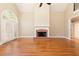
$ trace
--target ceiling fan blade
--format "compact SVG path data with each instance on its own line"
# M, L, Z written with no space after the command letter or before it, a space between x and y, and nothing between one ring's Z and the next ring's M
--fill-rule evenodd
M39 7L41 7L43 3L40 3ZM51 5L51 3L47 3L45 4Z
M51 5L51 3L46 3L49 5Z
M40 3L39 7L41 7L43 3Z

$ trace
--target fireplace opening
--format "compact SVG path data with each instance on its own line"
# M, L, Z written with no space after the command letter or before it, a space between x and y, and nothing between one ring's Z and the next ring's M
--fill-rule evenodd
M37 29L36 32L36 37L47 37L48 31L45 29Z
M38 37L46 37L47 35L47 33L45 32L37 32Z

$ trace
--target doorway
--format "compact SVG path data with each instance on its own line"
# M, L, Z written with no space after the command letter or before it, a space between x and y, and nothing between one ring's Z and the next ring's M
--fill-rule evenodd
M0 43L2 44L15 39L18 37L18 23L16 15L12 12L14 11L8 10L3 10L2 14L1 15L1 23L0 21L1 25L1 39Z
M71 39L79 39L79 16L76 17L71 20Z

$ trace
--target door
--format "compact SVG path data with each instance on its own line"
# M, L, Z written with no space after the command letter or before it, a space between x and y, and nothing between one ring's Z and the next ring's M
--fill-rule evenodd
M15 37L15 30L14 23L10 21L7 21L6 24L5 28L6 26L6 36L8 40L9 42L9 40L13 40Z
M79 39L79 21L74 21L76 22L72 22L71 25L71 38L74 39Z
M75 25L74 29L75 27L75 32L74 30L75 34L75 38L79 39L79 22L76 22Z

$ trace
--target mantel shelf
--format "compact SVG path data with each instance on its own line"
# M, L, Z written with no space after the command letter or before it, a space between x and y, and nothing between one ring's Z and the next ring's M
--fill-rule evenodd
M36 27L50 27L48 26L33 26Z

